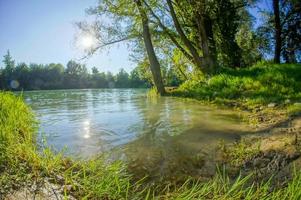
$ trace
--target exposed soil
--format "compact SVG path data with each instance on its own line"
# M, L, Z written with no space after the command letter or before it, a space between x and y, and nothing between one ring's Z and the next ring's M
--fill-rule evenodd
M254 181L262 181L271 179L272 185L276 187L286 185L289 180L291 180L293 174L296 169L300 169L301 165L301 116L273 125L271 128L262 130L258 133L253 135L248 135L243 138L242 142L246 143L250 149L258 149L258 152L254 155L237 164L232 164L230 156L226 157L227 160L223 160L227 167L234 177L240 174L244 176L253 173L253 177ZM236 148L234 145L228 148Z

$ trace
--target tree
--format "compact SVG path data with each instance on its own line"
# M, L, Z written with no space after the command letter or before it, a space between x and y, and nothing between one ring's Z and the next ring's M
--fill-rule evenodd
M87 79L88 75L86 66L76 62L72 60L71 60L67 63L67 67L65 71L65 80L64 80L68 88L75 88L80 87L78 88L83 88L87 87Z
M165 89L163 83L160 64L157 58L153 45L151 37L151 35L149 27L149 20L145 10L142 5L141 1L139 0L134 0L138 9L141 19L143 30L143 38L148 57L150 64L150 68L153 76L154 82L155 85L160 95L164 95L165 93Z
M96 67L92 67L92 74L98 74L99 72L99 71Z
M49 89L56 88L62 88L62 84L64 76L64 70L65 70L63 65L61 64L51 63L49 64L44 66L45 68L45 73L42 73L47 77L43 78L46 83L45 86L46 87Z
M217 0L213 1L203 0L191 0L187 1L173 0L163 0L165 1L154 0L150 1L144 0L144 3L150 12L151 22L155 28L154 33L161 33L161 40L167 38L173 43L172 45L180 51L186 58L191 63L205 74L211 74L218 70L218 65L238 67L241 65L241 50L236 40L236 34L239 30L239 26L243 23L240 19L247 13L247 7L253 3L253 1L241 0Z
M112 73L111 72L107 72L105 78L106 76L107 87L110 88L114 88L115 86L115 79Z
M130 87L130 84L129 75L122 67L119 72L116 75L116 85L114 85L118 88L126 88Z
M130 87L133 88L145 88L150 87L150 85L148 81L144 78L142 73L140 69L138 68L140 67L137 67L133 69L130 74Z
M301 51L301 23L300 25L301 17L301 2L294 0L286 1L288 0L273 0L273 11L266 10L264 13L264 22L262 26L258 28L258 33L264 38L268 45L266 45L266 52L269 53L274 52L274 62L279 64L282 60L288 63L293 63L298 61L298 55ZM299 57L299 62L301 59ZM275 49L272 51L271 49Z
M247 12L245 12L240 14L240 24L238 28L238 30L235 36L235 40L238 46L239 46L240 52L241 57L239 58L241 67L246 67L250 66L259 61L263 59L263 54L262 47L266 48L266 43L267 41L256 32L253 28L253 23L252 16Z
M29 87L31 78L29 71L30 73L30 70L26 63L20 63L18 64L17 65L15 69L15 76L18 81L20 85L20 88L18 89L27 89Z
M281 45L281 32L280 17L279 4L279 0L273 0L273 5L274 19L275 37L275 43L274 58L274 62L276 63L280 63Z
M156 20L155 24L156 24L164 31L160 32L167 37L183 54L187 59L187 60L192 62L197 68L205 73L211 73L215 71L216 64L215 61L215 46L213 41L212 32L212 25L210 19L205 16L203 5L204 4L200 4L196 1L177 1L165 0L168 6L169 14L166 14L165 9L166 11L165 5L163 5L157 1L153 6L145 1L144 2L150 11L151 15ZM168 22L163 23L162 19Z
M149 22L147 14L145 9L140 0L127 1L125 0L117 0L113 1L109 0L100 1L97 7L88 11L91 14L96 14L99 20L101 16L109 17L112 20L109 24L102 21L101 20L97 21L92 25L85 23L78 23L80 29L84 31L93 29L93 32L96 32L97 38L99 42L98 46L90 52L93 53L107 46L120 42L125 41L133 41L133 43L139 43L141 39L143 39L149 60L151 70L155 85L157 87L159 94L164 94L165 92L161 75L160 63L158 61L153 45L151 35L151 31L149 27Z
M102 73L98 73L97 76L96 74L92 76L94 77L96 76L96 87L99 88L108 88L108 82L106 80L106 74L104 72L100 72Z
M283 58L283 60L287 63L292 63L301 62L301 7L301 2L299 1L293 0L291 1L280 1L282 2L281 7L281 15L280 13L281 19L281 32L282 30L281 39L281 51Z
M221 0L217 0L218 5L219 6L215 5L213 17L215 18L215 24L216 26L215 35L217 46L217 51L219 55L219 61L223 66L234 67L240 67L242 64L242 53L241 55L242 50L237 43L236 39L236 35L239 30L239 27L242 22L241 20L246 13L245 7L248 4L243 1Z
M9 50L7 50L7 54L2 57L4 57L3 61L4 65L4 70L3 68L2 74L4 86L4 88L9 88L10 86L10 82L15 79L14 75L15 65L15 61L13 60Z
M4 54L4 58L3 62L5 66L6 69L11 71L12 72L14 70L15 66L15 61L13 60L11 54L10 56L10 52L11 51L7 50L7 54L5 56Z

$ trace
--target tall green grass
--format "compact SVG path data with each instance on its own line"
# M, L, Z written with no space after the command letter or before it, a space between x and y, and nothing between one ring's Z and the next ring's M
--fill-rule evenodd
M288 184L286 187L272 190L271 181L263 182L255 183L257 182L250 183L251 175L244 177L239 177L234 181L232 181L226 176L221 173L206 183L204 183L189 181L185 182L182 186L171 192L166 194L161 198L170 199L189 200L193 199L204 200L208 199L223 200L242 200L240 199L249 200L277 200L282 199L297 200L301 199L301 173L294 173L294 178Z
M218 174L213 178L207 182L201 182L190 179L183 184L175 186L173 185L160 185L160 183L150 186L146 184L143 179L137 182L133 182L132 176L127 172L126 165L121 162L108 163L101 156L87 161L71 159L60 154L54 154L49 148L37 149L38 144L36 140L37 127L37 123L29 107L24 104L21 97L17 97L10 93L6 93L0 92L0 99L0 197L10 190L14 190L37 181L42 181L46 178L52 182L61 185L64 189L65 195L71 194L78 199L188 199L235 199L289 199L296 200L301 198L301 172L296 172L292 181L288 183L287 187L271 190L271 185L269 182L257 183L250 182L252 174L246 177L239 177L235 180L229 179L224 172Z
M38 144L36 140L38 125L30 108L23 102L22 97L17 97L10 93L1 92L0 95L0 186L2 189L0 194L9 192L9 190L16 189L35 182L42 181L47 177L55 183L65 186L67 185L72 187L73 193L76 197L83 198L94 198L99 199L103 198L114 199L120 199L129 195L130 177L125 171L125 167L121 162L105 163L104 159L98 158L92 159L88 161L77 161L64 157L61 153L55 154L48 148L42 149L38 149Z
M279 65L271 64L266 64L264 65L258 65L248 68L234 69L224 68L217 74L207 79L203 77L195 77L181 85L178 90L175 91L171 94L195 98L197 99L204 100L214 101L223 103L235 100L236 102L240 102L249 105L264 105L272 102L282 104L289 99L292 102L297 102L301 101L301 64L283 64Z

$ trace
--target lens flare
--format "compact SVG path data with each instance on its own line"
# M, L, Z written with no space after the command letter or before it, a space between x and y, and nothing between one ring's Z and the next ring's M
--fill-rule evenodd
M20 83L16 80L12 80L10 83L10 87L13 89L17 89L20 85Z

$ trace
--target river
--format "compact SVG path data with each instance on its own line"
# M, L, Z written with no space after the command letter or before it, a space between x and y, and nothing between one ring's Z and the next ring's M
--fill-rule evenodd
M47 138L48 144L58 151L65 149L65 154L87 158L102 153L114 153L115 158L131 161L131 167L136 168L147 169L149 173L160 174L180 168L184 170L199 169L198 173L207 160L211 160L215 158L214 150L221 141L228 142L239 140L241 135L250 131L248 125L243 122L241 112L202 105L195 100L171 97L148 98L146 89L82 89L75 90L27 91L23 93L25 101L32 107L40 123L39 138ZM190 165L185 167L181 165Z

